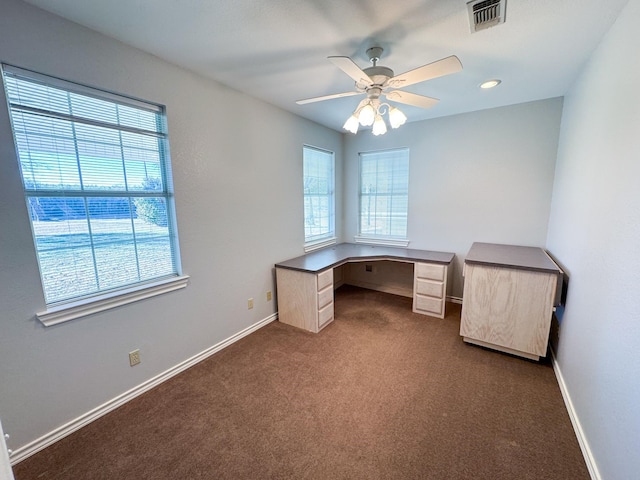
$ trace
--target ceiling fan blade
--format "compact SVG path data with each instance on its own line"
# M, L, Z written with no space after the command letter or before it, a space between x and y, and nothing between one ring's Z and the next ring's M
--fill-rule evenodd
M340 93L306 99L296 101L296 104L302 105L332 99L352 96L357 95L361 95L361 92L354 91L352 92L348 92Z
M457 56L453 55L395 76L388 81L388 86L395 88L401 88L428 80L455 73L461 71L463 67Z
M439 101L438 99L407 92L397 90L393 90L385 94L386 98L392 101L418 107L427 109L432 107L436 105Z
M359 67L348 57L342 56L329 56L328 58L333 64L339 68L354 80L358 83L362 84L369 85L373 83L372 79Z

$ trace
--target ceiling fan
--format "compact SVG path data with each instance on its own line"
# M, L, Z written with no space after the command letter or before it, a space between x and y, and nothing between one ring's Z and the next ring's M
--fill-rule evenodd
M355 91L334 94L300 100L295 103L301 105L338 98L366 94L366 98L362 100L350 118L344 123L344 129L356 134L359 125L366 126L373 126L372 130L374 135L384 134L387 130L382 115L388 113L390 126L395 129L406 122L407 118L398 108L380 101L381 96L391 101L422 108L429 108L435 105L439 100L434 98L403 91L399 89L418 83L461 71L463 67L459 59L455 56L450 56L397 75L390 68L376 65L383 51L382 47L371 47L366 52L373 66L362 69L347 56L331 56L327 58L355 81Z

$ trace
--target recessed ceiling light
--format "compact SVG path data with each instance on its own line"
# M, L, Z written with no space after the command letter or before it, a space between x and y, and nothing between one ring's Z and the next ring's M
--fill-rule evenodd
M488 89L493 88L500 84L502 80L497 79L493 79L483 82L480 86L480 88L484 89Z

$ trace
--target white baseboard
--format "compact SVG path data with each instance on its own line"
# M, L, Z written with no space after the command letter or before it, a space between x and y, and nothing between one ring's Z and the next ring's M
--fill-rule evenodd
M463 300L461 297L447 296L446 300L452 303L459 304L461 305Z
M551 348L552 364L564 401L566 407L573 427L588 470L592 480L602 480L594 458L574 407L569 393L566 386L564 379L553 349Z
M12 451L10 462L14 465L65 437L115 409L194 365L277 319L279 314L275 313L211 347L182 362L139 385L129 390L86 413L46 434L24 446Z

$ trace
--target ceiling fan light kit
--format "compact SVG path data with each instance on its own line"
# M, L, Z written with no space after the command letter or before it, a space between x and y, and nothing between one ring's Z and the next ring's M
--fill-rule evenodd
M350 116L352 117L349 117L343 126L343 128L353 134L357 133L359 126L359 122L358 118L354 115Z
M397 128L405 123L407 119L406 115L396 107L390 105L386 103L382 103L376 98L368 98L361 101L357 108L344 124L343 128L352 133L356 134L360 125L367 127L373 125L372 132L375 135L380 135L386 133L387 129L383 117L386 112L389 118L389 123L392 128Z
M376 136L384 134L387 132L387 128L385 123L381 115L377 113L372 129L372 133Z
M327 58L355 81L355 92L348 92L322 96L296 101L300 105L349 96L364 94L368 97L361 101L342 127L353 134L358 132L359 124L365 127L372 126L373 135L381 135L387 132L387 127L382 115L388 114L389 123L392 128L397 128L407 122L407 116L395 106L380 101L381 96L392 101L422 108L430 108L437 103L438 99L399 90L404 87L461 71L463 66L457 56L450 56L395 76L391 68L376 65L383 51L382 47L371 47L366 51L373 66L363 70L354 63L349 57L341 56L331 56Z
M360 108L358 113L358 117L359 123L363 126L372 126L377 115L377 108L374 108L371 102L368 102Z
M406 115L396 107L390 107L388 115L389 117L389 122L392 128L397 128L406 123L407 119Z

